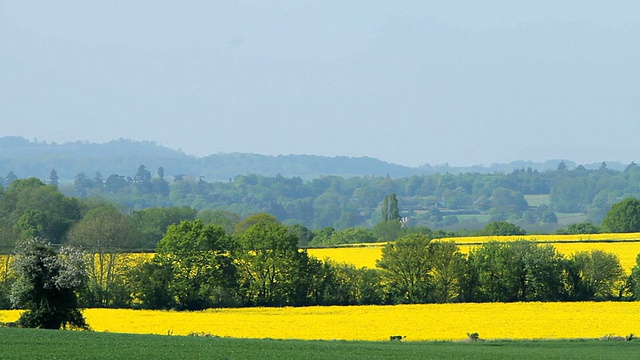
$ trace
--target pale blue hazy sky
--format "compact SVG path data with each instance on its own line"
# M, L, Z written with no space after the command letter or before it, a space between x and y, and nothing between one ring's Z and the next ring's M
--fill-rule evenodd
M0 1L0 134L60 142L80 140L103 142L118 138L150 140L200 156L220 152L369 156L405 165L435 164L470 165L523 160L571 159L580 163L615 160L627 162L640 160L640 1L442 1L302 1Z

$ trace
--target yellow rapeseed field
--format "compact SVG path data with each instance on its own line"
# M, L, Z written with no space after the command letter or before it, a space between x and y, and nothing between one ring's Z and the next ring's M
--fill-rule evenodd
M367 246L365 247L347 247L325 248L312 248L307 250L308 254L321 260L325 260L328 259L340 263L352 264L358 268L363 267L374 268L376 263L376 259L380 259L381 255L382 246Z
M443 238L439 241L453 241L458 244L481 243L492 241L506 241L525 240L541 242L548 242L553 243L565 241L602 241L613 240L617 241L632 240L640 240L640 233L603 233L601 234L586 234L564 235L552 234L554 235L524 235L502 236L482 236L460 237Z
M579 251L588 251L596 249L615 254L619 257L622 266L628 274L636 263L636 257L640 252L640 242L624 241L623 237L630 241L635 234L593 234L596 235L606 235L606 238L611 239L611 235L617 235L621 238L614 242L597 242L597 238L589 241L565 243L554 243L552 239L555 237L559 239L560 235L537 235L537 237L545 236L542 242L553 246L561 253L567 256ZM310 255L322 259L330 259L337 262L342 262L360 267L375 268L376 260L381 258L382 246L371 246L364 247L311 248L307 250ZM462 253L468 253L470 249L478 246L479 241L470 241L471 237L463 238L461 242L456 241ZM511 241L516 240L516 237L494 237L500 241ZM450 240L455 240L460 238L450 238ZM564 238L562 239L573 241L578 241Z
M87 309L84 313L87 321L95 331L127 333L186 335L190 333L203 333L226 337L249 338L348 340L388 340L391 335L406 336L406 341L438 340L463 340L467 333L477 332L484 339L538 339L595 338L610 334L624 335L640 333L640 318L632 315L640 313L640 302L609 302L537 303L434 304L418 305L371 306L333 306L319 307L215 309L198 312L153 311L106 309ZM0 311L0 321L13 321L19 316L18 311Z

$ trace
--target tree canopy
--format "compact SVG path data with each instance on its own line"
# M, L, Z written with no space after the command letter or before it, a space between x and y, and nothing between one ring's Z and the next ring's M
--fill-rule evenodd
M601 225L601 230L604 232L612 232L616 233L627 232L640 232L640 200L633 198L627 198L618 203L614 204L607 213Z
M82 254L69 248L63 248L60 253L56 252L50 243L38 238L22 240L18 245L16 251L17 255L14 263L17 279L12 288L11 299L13 306L26 309L19 318L18 323L24 327L51 329L57 329L69 327L86 329L88 327L79 308L77 293L86 281L85 260Z

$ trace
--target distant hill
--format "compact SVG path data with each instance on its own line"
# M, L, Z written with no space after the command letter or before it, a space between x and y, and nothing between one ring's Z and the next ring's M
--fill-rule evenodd
M61 181L71 181L78 173L83 173L90 177L99 171L105 177L111 174L134 175L139 165L145 165L147 169L153 171L162 166L168 176L179 175L204 176L208 181L227 180L238 175L254 174L268 176L279 174L286 177L298 176L304 179L333 175L342 177L365 176L389 176L394 178L441 173L464 173L468 172L487 173L501 172L508 173L521 168L531 168L540 171L555 169L561 160L550 160L543 163L536 163L528 161L518 161L505 164L494 164L490 166L454 167L447 164L412 167L389 163L375 158L338 156L332 157L309 155L284 155L272 156L244 153L218 153L203 157L190 156L181 151L172 149L150 141L135 141L123 138L104 143L92 143L79 141L60 144L41 141L31 141L21 137L7 136L0 138L0 177L12 172L20 178L35 176L42 179L47 179L52 168L56 170ZM626 165L619 163L606 163L609 168L619 170L624 169ZM573 161L563 160L570 169L576 166ZM600 163L583 165L587 168L598 168Z

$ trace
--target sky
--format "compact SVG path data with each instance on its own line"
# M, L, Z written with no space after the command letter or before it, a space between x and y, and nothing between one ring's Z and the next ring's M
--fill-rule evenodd
M245 152L271 155L304 154L332 156L367 156L407 166L448 163L453 166L483 165L521 160L569 159L584 164L603 161L640 161L640 1L427 1L423 0L383 1L355 0L235 1L0 1L0 134L60 143L71 141L107 142L119 138L153 141L198 157L216 153Z

